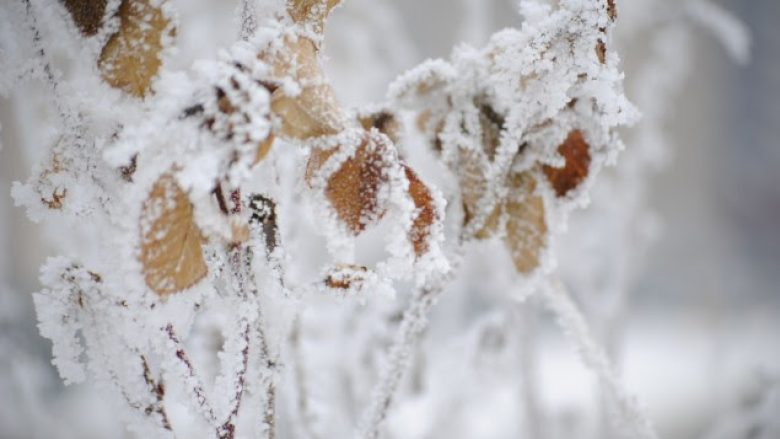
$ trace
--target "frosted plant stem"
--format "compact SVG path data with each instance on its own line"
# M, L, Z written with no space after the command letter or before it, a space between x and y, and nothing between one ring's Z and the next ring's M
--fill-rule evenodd
M271 439L276 439L276 388L275 383L276 363L270 352L266 333L264 327L263 311L258 307L254 328L259 345L260 363L265 366L268 372L261 380L265 393L265 402L261 418L263 428L267 433L266 438ZM238 294L247 301L255 299L260 295L252 266L254 255L251 245L234 248L229 255L229 259ZM250 330L248 322L245 329L247 343L244 352L242 374L239 378L240 382L240 391L243 392L244 377L248 364L249 334ZM237 415L240 401L240 394L236 400L234 419ZM257 306L256 302L248 302L248 306Z
M562 282L557 278L551 278L550 287L545 289L543 296L546 305L556 316L557 321L564 334L575 347L579 356L585 365L595 373L610 397L614 401L619 416L618 420L622 427L631 432L630 437L640 439L659 439L647 416L637 402L619 382L618 374L606 353L597 343L583 315L576 304L571 298Z
M237 385L236 391L233 397L231 410L227 418L218 430L217 435L219 439L233 439L235 436L235 421L238 415L245 387L246 374L248 367L250 336L250 327L249 323L246 319L242 319L240 326L241 330L241 337L245 344L241 352L242 363L236 377Z
M537 369L537 323L536 307L526 303L514 305L514 318L517 322L516 327L521 331L517 336L519 364L522 383L521 392L527 433L529 438L540 439L545 438L543 415L539 395Z
M248 41L256 32L258 25L257 19L256 0L242 0L239 6L240 10L239 14L240 24L239 38L244 41Z
M162 380L158 381L154 379L147 359L145 355L140 355L143 370L144 380L149 387L155 401L149 408L160 416L162 426L164 429L172 432L172 428L166 411L164 402L165 390Z
M175 357L185 369L187 377L186 384L196 404L200 409L201 413L210 425L217 425L218 423L214 411L209 402L204 388L193 367L192 363L172 325L168 324L165 329L169 341L173 344L175 351Z
M76 131L79 124L74 118L74 114L65 104L59 88L59 85L51 67L48 56L44 48L31 0L23 0L28 24L33 37L33 46L37 54L41 61L46 80L51 90L53 98L53 102L66 128L71 131ZM78 115L75 115L77 119Z
M304 361L301 343L301 315L297 314L293 321L289 339L292 361L292 367L294 375L294 381L296 389L296 397L300 428L308 439L316 439L317 437L311 424L312 416L310 412L308 390L306 378L305 359Z
M379 381L373 389L373 396L363 417L363 422L358 434L358 438L367 439L377 439L381 425L387 416L388 411L400 382L411 363L413 349L421 334L427 326L427 317L430 310L444 290L445 282L440 282L435 285L418 290L404 314L401 323L395 336Z
M261 359L264 360L268 373L264 380L265 402L262 417L262 421L267 432L267 439L276 439L276 387L275 383L276 367L275 361L271 357L266 335L263 328L261 316L258 316L257 327L258 337L260 341L260 349Z

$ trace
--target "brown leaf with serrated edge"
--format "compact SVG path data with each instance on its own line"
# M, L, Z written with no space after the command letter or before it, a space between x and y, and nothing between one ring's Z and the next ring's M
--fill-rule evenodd
M375 142L368 136L359 147L353 156L346 159L336 171L328 178L325 193L326 197L336 212L340 220L346 224L351 233L357 235L365 229L367 225L383 216L385 209L381 206L377 197L381 186L387 179L387 169L389 165L386 161L387 145ZM316 172L338 148L326 150L314 149L307 168L307 179L310 183Z
M193 207L187 196L171 175L165 174L155 182L147 199L143 204L141 214L141 245L140 260L145 281L148 287L162 297L181 291L194 285L206 276L207 270L202 251L202 236L194 220Z
M585 141L583 133L579 130L574 130L569 133L567 138L558 148L558 153L564 158L565 162L564 166L560 168L553 167L548 165L543 165L543 171L558 197L562 197L580 185L588 175L591 158L588 143Z
M300 93L294 96L287 95L282 87L277 88L272 94L271 108L273 113L280 117L282 122L280 135L298 139L307 139L320 136L337 134L343 130L342 111L338 105L332 88L325 79L317 58L317 48L311 40L301 37L295 40L285 39L286 48L277 58L272 60L274 75L282 78L292 72L296 80L305 86Z
M149 92L152 81L159 69L161 64L160 54L163 47L163 34L169 28L170 22L159 7L153 6L151 0L123 0L119 8L118 14L120 22L118 31L111 37L103 48L99 58L98 65L102 78L111 86L122 90L129 94L139 97L143 97Z
M103 24L103 18L106 10L107 0L61 0L64 5L69 12L80 32L85 36L91 36L96 34Z
M403 165L406 177L409 182L409 187L408 192L414 203L417 210L409 235L416 256L420 256L426 253L430 247L431 228L437 220L436 211L433 198L429 190L409 166Z
M520 174L515 174L509 178L510 195L504 206L507 216L505 243L508 248L517 272L526 274L531 272L539 266L541 253L546 241L547 229L543 199L534 193L536 182L533 176L528 172Z

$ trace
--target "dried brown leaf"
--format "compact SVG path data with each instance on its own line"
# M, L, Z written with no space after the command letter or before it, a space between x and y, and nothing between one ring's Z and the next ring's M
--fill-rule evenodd
M283 77L291 73L305 88L297 95L289 97L281 86L272 93L271 111L282 119L281 135L297 139L307 139L320 136L338 134L343 128L342 109L338 106L333 89L325 79L317 57L317 48L311 40L304 38L285 41L287 48L278 58L273 60L274 74L279 77Z
M163 37L170 25L169 19L165 17L161 9L152 5L151 0L123 0L119 8L118 14L120 21L119 30L111 37L103 48L98 63L99 69L104 80L113 87L117 88L137 97L143 97L149 92L152 81L159 69L161 64L160 54L163 47Z
M387 146L373 141L367 138L358 148L353 156L346 159L339 168L328 178L325 195L336 212L340 220L344 222L353 234L357 235L365 229L367 225L383 216L385 208L379 204L378 195L380 187L387 179L387 169L389 165L386 161ZM338 148L327 150L314 150L307 166L307 179L310 183L315 173Z
M536 183L535 179L528 173L512 175L509 180L511 194L505 205L507 217L505 243L508 248L515 267L518 272L526 274L531 272L539 266L541 253L547 238L547 227L545 219L545 211L542 198L534 194Z
M261 143L258 148L254 159L254 163L256 164L263 160L267 156L270 151L274 141L276 137L271 133L266 140Z
M91 36L97 33L103 24L103 18L106 10L107 0L61 0L64 5L71 15L76 25L84 36Z
M288 0L288 12L295 22L314 21L321 23L328 14L332 8L336 6L341 0Z
M605 64L606 60L606 46L604 42L600 38L597 42L595 49L597 56L598 59L601 64Z
M560 168L544 165L543 171L558 197L562 197L580 185L588 175L591 158L588 143L585 141L583 133L579 130L574 130L569 133L567 139L558 148L558 153L565 159L565 165Z
M384 160L385 145L377 145L372 142L366 141L358 149L354 157L348 158L336 172L329 178L326 190L326 195L340 218L355 235L360 234L373 219L378 219L384 213L380 206L377 198L380 186L386 179L386 172L387 164Z
M405 175L409 182L409 187L408 192L414 203L417 210L409 235L416 256L420 256L426 253L430 248L431 226L438 220L433 198L429 190L409 166L404 165Z
M141 219L142 227L140 261L147 286L159 295L164 296L178 292L190 287L206 276L207 270L202 251L202 236L194 220L193 207L187 196L170 175L165 174L155 183L142 207Z
M617 17L617 10L615 2L615 0L607 0L607 14L610 20L614 21Z

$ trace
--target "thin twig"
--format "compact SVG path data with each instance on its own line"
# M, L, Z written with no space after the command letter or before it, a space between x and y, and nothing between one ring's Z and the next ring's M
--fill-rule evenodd
M531 304L518 304L513 307L513 315L521 334L517 334L519 365L522 383L522 398L527 436L536 439L544 439L546 435L542 410L537 382L537 373L538 367L536 355L537 350L538 324L536 312L536 307Z
M300 428L309 439L315 439L318 437L311 424L311 420L312 416L310 412L308 397L308 389L306 381L306 373L301 344L301 314L295 316L289 338L292 361L292 366L296 391L296 398L299 418Z
M201 409L201 413L210 424L216 426L218 423L215 413L209 402L203 386L193 367L192 363L180 339L173 328L172 324L168 324L165 329L168 339L175 345L175 356L185 369L188 376L186 381L189 385L191 392L197 406Z
M42 64L47 83L50 87L52 94L54 104L65 126L69 131L76 132L81 124L78 120L78 115L65 105L64 99L59 88L59 84L54 74L47 54L44 48L41 35L31 1L32 0L23 0L29 27L33 37L33 46Z
M646 415L634 397L630 395L618 380L618 374L606 353L596 341L583 315L576 304L569 295L563 283L557 278L552 278L550 287L542 294L547 307L556 315L558 323L565 335L575 347L584 364L595 373L615 404L623 427L631 430L635 438L648 439L658 439L657 433Z
M148 416L152 413L157 413L161 418L163 428L172 432L172 428L164 404L165 388L162 380L156 381L152 375L148 361L145 355L140 356L142 364L144 379L155 399L154 403L145 409Z
M404 315L389 352L385 367L373 391L373 396L368 409L364 412L363 423L357 437L367 439L374 439L378 437L381 425L386 418L394 396L402 379L412 360L412 350L420 336L427 326L427 317L430 310L440 296L444 289L444 281L433 286L420 289L414 297Z
M239 6L240 10L240 19L241 25L239 33L239 38L244 41L248 41L255 33L258 27L256 4L256 0L242 0Z
M236 380L237 382L236 392L233 398L231 409L224 423L218 428L217 435L219 439L233 439L235 436L235 421L239 412L245 388L245 379L248 368L250 336L250 327L249 322L243 318L240 324L241 330L241 337L245 344L241 352L242 358L242 365L237 374Z

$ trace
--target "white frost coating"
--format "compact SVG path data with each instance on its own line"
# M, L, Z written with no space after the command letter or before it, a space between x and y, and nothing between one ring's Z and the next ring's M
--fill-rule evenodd
M296 79L300 64L283 73L270 63L298 37L315 41L318 66L350 60L334 76L354 97L381 96L388 77L415 57L394 18L394 2L345 2L334 14L351 14L347 21L328 23L347 43L345 53L334 54L316 24L294 25L285 12L285 0L241 0L238 21L223 42L210 17L194 30L186 19L202 13L203 4L158 0L179 31L221 41L195 52L206 60L183 59L184 70L172 70L168 60L181 54L175 38L165 38L161 69L143 101L107 87L94 66L103 44L119 25L114 13L121 0L108 1L105 26L93 37L82 39L61 3L46 9L42 0L32 0L32 18L19 1L0 13L0 64L0 92L31 103L25 117L45 109L37 126L53 141L32 147L45 151L27 182L14 184L13 196L70 257L53 258L42 268L42 290L34 296L41 334L53 341L53 361L65 383L93 381L138 437L307 437L311 439L350 437L359 425L361 437L470 437L511 435L527 398L513 386L519 370L533 363L508 361L516 334L507 310L536 290L556 267L590 270L605 259L598 250L572 263L552 242L568 225L568 212L589 203L595 176L621 156L616 173L646 175L652 149L643 146L662 142L660 120L685 66L668 62L685 54L686 33L671 31L652 43L660 51L656 65L636 78L649 84L638 96L650 127L626 154L616 130L635 121L637 112L626 99L605 1L521 2L522 27L494 33L483 47L457 46L448 60L429 60L393 81L386 101L320 115L343 129L337 134L310 139L287 139L271 106L276 89L295 99L313 85L330 85L324 74L311 81ZM139 239L155 231L158 239L167 235L154 224L175 206L173 198L149 199L150 191L163 175L171 175L191 203L208 273L191 288L161 298L145 282ZM526 275L517 274L501 242L509 215L501 215L495 239L473 242L497 203L513 193L505 177L526 172L538 183L530 196L540 196L546 213L539 266ZM366 233L351 231L327 197L328 181L365 142L384 153L375 209L358 218ZM620 418L637 437L654 437L646 419L619 385L602 347L594 343L571 300L550 299L568 334L622 410ZM585 181L563 196L556 194L541 168L567 163L556 150L574 128L582 131L592 157ZM472 153L487 182L474 217L464 230L458 176L471 171L459 168L462 151ZM409 234L422 210L414 207L407 165L434 199L426 253L418 255ZM734 24L698 3L691 3L689 16L729 33L735 54L745 47ZM594 204L616 202L630 211L635 186L627 185L625 193L593 194ZM487 37L478 0L464 0L475 13L468 38ZM339 148L309 179L307 161L313 150ZM364 118L384 112L400 126L361 126ZM271 154L256 165L258 147L272 131L276 136ZM249 206L258 194L273 201L257 212ZM621 215L617 206L593 219L601 230L606 217ZM449 294L440 317L430 313L442 294ZM496 134L496 150L484 152L484 136ZM501 128L492 134L482 127L485 116ZM554 417L539 408L544 423ZM638 151L640 160L623 160ZM224 45L238 34L241 41Z

